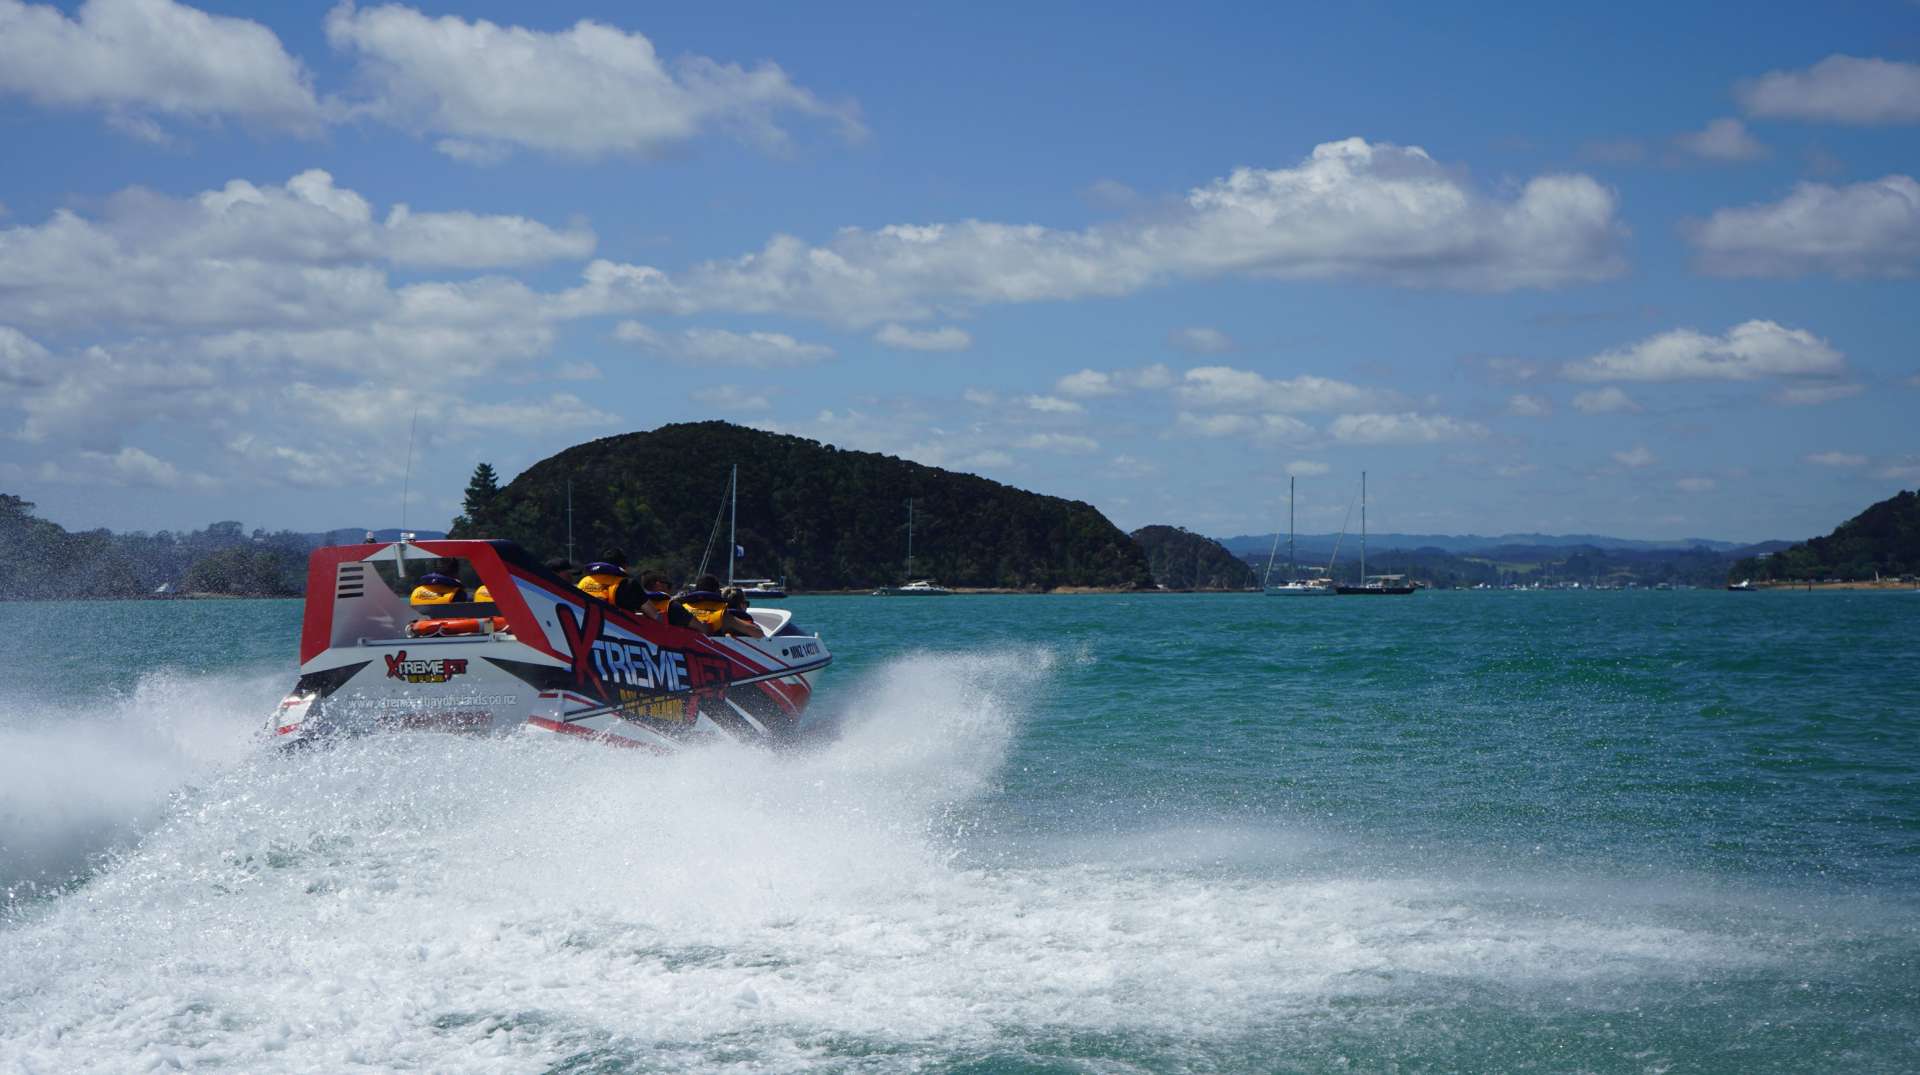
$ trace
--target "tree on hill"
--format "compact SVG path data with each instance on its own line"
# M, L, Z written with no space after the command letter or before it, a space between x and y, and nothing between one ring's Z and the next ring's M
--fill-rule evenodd
M1767 580L1812 580L1832 578L1855 580L1920 573L1920 493L1905 491L1871 506L1830 533L1764 556L1739 560L1727 577Z
M488 528L467 519L451 536L509 538L543 557L564 553L568 531L567 490L571 482L576 557L584 559L623 549L635 568L657 568L685 581L705 555L733 464L739 466L737 543L746 550L736 569L742 574L785 577L795 589L863 588L904 580L908 499L914 500L914 573L955 585L1043 589L1066 585L1127 586L1150 584L1145 561L1136 545L1089 504L1031 493L975 476L716 421L673 425L581 444L538 462L500 489L489 505ZM709 570L726 573L725 532L714 545Z
M1129 536L1141 548L1156 584L1171 589L1224 589L1239 590L1258 584L1258 578L1249 566L1218 542L1175 526L1153 525L1133 531Z
M463 502L463 513L454 520L453 528L457 530L465 529L484 531L491 529L493 522L490 511L500 489L496 473L489 463L481 462L476 467L465 491Z

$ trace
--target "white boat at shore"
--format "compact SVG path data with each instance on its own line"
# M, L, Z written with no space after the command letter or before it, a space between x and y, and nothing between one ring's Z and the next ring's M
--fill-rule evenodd
M1269 596L1332 596L1335 592L1331 579L1324 577L1301 577L1295 560L1294 491L1295 478L1289 477L1289 570L1293 577L1287 581L1277 584L1270 582L1277 549L1278 538L1276 533L1274 546L1271 550L1263 584L1264 593Z
M954 592L950 589L939 585L929 580L916 580L901 586L884 586L873 590L873 596L948 596Z
M872 596L948 596L954 592L928 579L912 580L901 586L881 586L872 591ZM906 575L911 579L912 571L913 500L909 499L907 503L908 508L907 531Z

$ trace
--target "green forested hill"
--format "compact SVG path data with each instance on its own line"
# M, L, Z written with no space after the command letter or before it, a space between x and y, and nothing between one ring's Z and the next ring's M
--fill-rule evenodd
M1870 579L1874 577L1920 573L1920 493L1905 491L1871 506L1826 536L1814 538L1763 557L1744 559L1735 564L1729 577L1767 580Z
M1155 583L1171 589L1244 589L1258 582L1247 565L1217 541L1175 526L1154 525L1135 530L1129 535L1139 546L1146 557Z
M883 455L838 449L816 442L715 421L673 425L581 444L535 464L491 496L470 487L467 514L455 523L454 537L503 537L546 557L564 553L567 539L567 486L571 481L575 559L586 560L622 551L634 567L659 567L681 581L701 560L734 463L740 467L737 541L746 551L736 570L739 575L783 577L796 589L858 588L906 580L907 499L914 499L914 574L951 585L1029 588L1148 585L1150 576L1139 548L1093 507ZM725 575L724 531L711 570Z

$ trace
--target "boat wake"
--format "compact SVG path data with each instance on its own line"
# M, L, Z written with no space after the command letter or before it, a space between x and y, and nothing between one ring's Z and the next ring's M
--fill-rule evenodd
M215 1062L239 1070L331 1071L354 1065L460 1070L850 1070L982 1063L1053 1067L1088 1050L1143 1069L1260 1067L1290 1055L1385 1067L1380 1050L1447 1040L1456 1014L1505 997L1528 1032L1558 1018L1570 1043L1649 996L1710 1006L1756 966L1806 955L1757 914L1724 929L1681 910L1477 883L1292 869L1281 833L1161 829L1073 840L1051 853L996 854L978 811L1004 778L1029 699L1046 689L1055 658L1029 651L901 657L845 693L839 739L791 756L731 743L655 759L563 741L395 733L289 757L256 749L222 698L245 696L247 716L261 712L249 681L173 684L191 700L141 746L109 716L102 776L83 761L36 784L49 797L67 782L126 793L72 824L41 829L42 870L71 868L54 850L61 836L104 832L123 849L74 891L27 906L0 935L0 1046L30 1070L124 1070Z

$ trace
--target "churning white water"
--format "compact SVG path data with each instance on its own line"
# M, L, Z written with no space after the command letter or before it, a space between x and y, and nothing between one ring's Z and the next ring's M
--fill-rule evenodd
M785 755L721 744L662 759L570 742L401 733L282 758L251 738L272 691L251 680L155 680L107 714L11 725L0 737L0 829L12 881L93 870L67 893L16 900L0 936L0 1070L56 1072L194 1069L334 1072L355 1067L452 1071L897 1069L994 1056L1044 1058L1075 1037L1123 1036L1151 1068L1204 1062L1211 1044L1392 1020L1484 990L1606 1007L1609 983L1723 974L1771 958L1740 936L1637 913L1569 912L1566 895L1486 890L1468 880L1288 870L1287 833L1176 826L996 854L968 808L996 788L1027 697L1044 688L1051 662L1031 653L904 657L876 672L850 704L841 738L817 751Z

